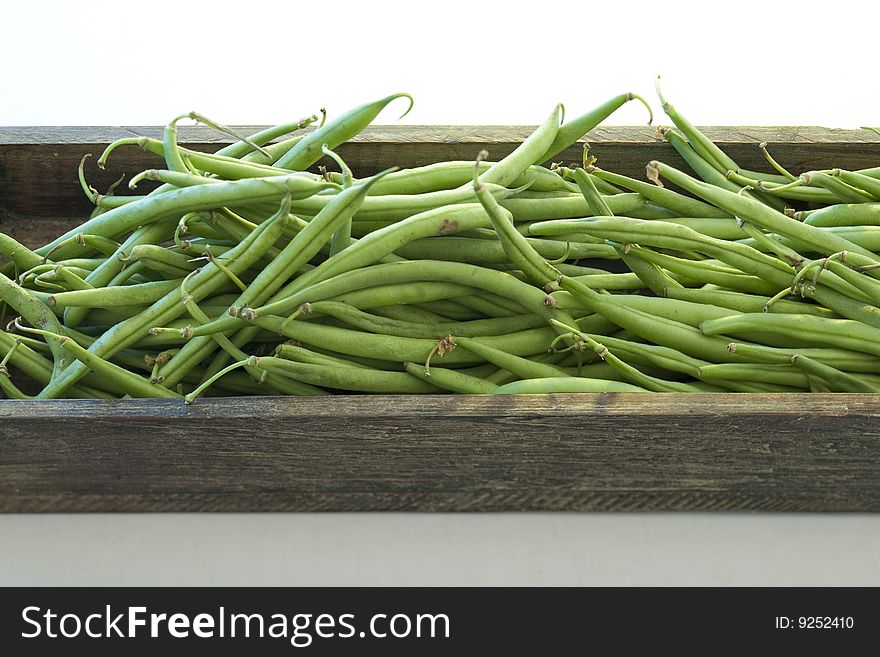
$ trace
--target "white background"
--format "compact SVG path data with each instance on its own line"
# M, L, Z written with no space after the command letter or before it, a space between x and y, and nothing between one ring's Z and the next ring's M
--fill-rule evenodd
M819 125L850 128L880 124L880 92L876 70L878 8L867 2L730 3L613 1L609 2L322 2L49 2L34 0L4 4L0 59L0 125L157 125L192 109L227 124L284 122L326 107L334 115L353 105L398 91L410 91L417 103L405 122L425 124L536 124L561 100L573 116L624 90L643 94L657 107L652 88L655 74L662 74L666 96L698 125ZM880 584L880 517L872 515L704 514L373 514L177 515L0 515L0 584L780 584ZM643 124L644 111L632 102L608 123ZM378 122L393 123L403 102L382 114Z
M574 116L619 93L633 91L653 100L653 81L661 73L667 98L701 125L822 125L841 128L880 124L876 69L878 10L873 2L801 0L797 3L745 0L732 3L613 0L602 2L563 2L452 0L424 3L399 0L310 2L229 1L71 2L30 0L3 3L0 125L161 125L179 114L195 110L227 124L279 123L313 113L322 105L333 113L399 91L410 91L417 103L405 122L427 124L537 124L561 101ZM634 103L609 119L611 123L642 124L645 114ZM379 122L392 123L405 105L401 102L381 116Z

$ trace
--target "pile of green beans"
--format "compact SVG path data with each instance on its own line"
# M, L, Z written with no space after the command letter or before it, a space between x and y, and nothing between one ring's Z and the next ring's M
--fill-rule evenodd
M761 143L770 173L742 169L660 95L661 106L675 127L659 131L691 168L689 174L661 162L648 162L644 181L603 170L592 157L570 166L552 161L625 103L641 97L625 93L567 122L561 105L511 154L494 162L485 151L470 161L441 162L411 169L391 168L360 178L334 150L360 133L390 104L409 95L393 94L330 119L313 116L242 137L213 154L180 147L176 124L187 118L235 134L200 115L188 114L168 122L162 139L128 138L109 145L97 162L105 168L118 147L139 147L165 162L130 179L132 190L144 179L162 184L148 194L101 194L89 185L81 164L79 182L96 209L85 222L45 245L32 249L0 233L0 391L13 399L167 397L192 403L198 396L449 393L512 394L571 392L880 392L880 169L788 172Z

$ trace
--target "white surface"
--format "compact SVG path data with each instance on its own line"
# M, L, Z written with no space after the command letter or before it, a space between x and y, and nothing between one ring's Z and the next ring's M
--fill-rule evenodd
M563 3L446 1L441 3L381 2L284 3L280 2L28 2L4 3L0 61L0 125L159 124L193 109L225 123L272 123L298 118L325 105L332 114L395 91L409 90L417 101L408 123L536 124L561 100L571 116L623 91L641 92L658 109L652 87L655 74L663 74L666 97L697 124L860 126L879 123L880 92L874 68L880 12L876 3L771 3L639 2ZM0 584L880 584L880 516L810 515L584 515L562 514L462 515L367 514L156 516L82 515L0 516ZM645 112L633 102L612 117L610 124L642 124ZM392 123L404 104L398 100L378 121Z
M707 514L558 514L358 514L84 515L0 516L0 585L475 585L799 585L880 585L880 515Z
M32 0L3 3L4 32L0 44L0 125L159 125L192 109L227 124L281 123L312 113L323 106L335 114L360 103L400 91L410 91L417 102L406 123L537 124L547 116L555 103L564 102L572 116L627 90L644 95L658 109L653 90L654 76L662 73L666 97L697 124L857 126L880 123L877 82L872 64L876 59L877 3L803 0L795 4L752 0L724 3L679 0L542 3L519 0L488 2L463 0L423 3L395 0L314 3L255 0L202 3L159 0L144 2ZM645 112L633 103L611 117L610 124L643 124ZM391 124L406 105L398 100L378 121Z

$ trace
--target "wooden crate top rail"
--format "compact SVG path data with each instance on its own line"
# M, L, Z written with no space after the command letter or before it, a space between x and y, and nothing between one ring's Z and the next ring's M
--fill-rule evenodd
M200 399L190 407L177 400L0 401L0 511L450 511L599 510L880 511L880 396L851 394L608 394L531 396L339 396L319 398L272 398Z
M162 127L0 127L0 214L35 217L86 216L91 207L81 192L76 176L77 166L84 153L94 154L86 169L89 181L102 191L124 172L129 176L162 162L158 157L133 146L118 149L110 158L107 171L100 171L93 163L107 144L119 138L145 136L161 139ZM370 126L363 133L338 149L357 176L365 176L391 165L411 167L447 160L473 160L483 148L496 160L511 152L533 130L535 126L401 126ZM703 127L704 132L746 169L767 170L767 164L756 145L766 140L775 158L794 172L837 165L858 168L880 165L880 136L866 130L845 130L814 127ZM648 126L599 127L586 136L602 168L643 179L645 163L658 158L677 166L685 166L672 147L656 137L656 129ZM181 126L179 132L182 145L211 152L231 142L228 137L208 128ZM583 148L578 144L565 151L559 159L568 162L580 162ZM234 129L246 135L266 126L238 126Z
M751 395L723 394L625 394L522 396L339 396L316 398L199 399L192 407L175 400L0 401L0 512L55 511L374 511L681 510L880 511L880 395ZM105 145L120 137L162 135L159 127L0 127L0 229L30 244L41 243L86 217L91 208L79 188L75 170L84 152L95 155L87 167L88 178L101 192L123 172L131 175L162 161L134 146L117 150L105 173L93 165ZM367 175L392 163L406 168L449 159L472 160L481 148L500 159L533 130L527 126L374 126L340 150L357 175ZM768 170L757 144L766 140L775 158L795 172L838 165L854 169L880 165L880 137L870 132L809 127L708 127L703 130L746 169ZM600 166L644 180L644 165L653 158L682 166L674 150L647 127L607 127L587 135ZM205 128L180 127L182 144L213 151L229 140ZM579 162L582 147L574 146L559 159Z

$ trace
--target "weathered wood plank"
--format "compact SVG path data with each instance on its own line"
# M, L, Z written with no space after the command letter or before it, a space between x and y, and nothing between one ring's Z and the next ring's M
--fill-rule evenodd
M98 170L93 162L105 145L117 138L143 135L161 138L161 127L30 127L0 128L0 210L5 223L25 217L67 217L83 220L92 209L80 190L76 175L77 165L84 154L91 152L95 156L86 166L88 180L102 192L124 172L130 177L141 170L162 163L156 155L144 153L134 146L118 149L109 161L107 171ZM338 149L357 175L368 175L393 163L407 168L444 160L471 160L483 148L495 159L510 153L531 131L534 126L374 126ZM776 159L795 171L844 165L856 169L880 164L880 136L864 130L839 130L811 127L705 127L704 131L746 169L768 169L756 144L767 140ZM653 127L601 127L586 135L594 154L604 168L644 179L644 164L653 159L660 159L681 167L683 163L672 148L656 138ZM190 148L212 151L230 142L229 138L203 127L180 127L180 141ZM570 147L559 160L580 161L581 146ZM258 130L260 126L239 126L235 130L246 133Z
M880 399L869 395L721 395L564 395L541 397L336 397L325 399L200 400L194 407L161 400L20 402L0 400L0 511L593 510L725 510L880 511ZM160 128L85 128L0 128L0 229L36 245L89 214L76 179L76 166L85 151L97 153L114 138L144 134L160 136ZM471 159L482 147L501 158L528 134L531 127L376 126L341 150L358 175L370 173L390 162L411 167L443 159ZM841 165L857 169L880 162L880 138L868 132L810 128L705 128L706 132L746 168L765 169L756 143L768 140L776 158L795 170ZM603 167L642 177L644 163L654 158L680 164L669 146L654 139L652 128L610 128L595 131L588 136ZM131 174L159 161L131 146L115 154L108 172L98 172L90 162L89 179L102 190L124 170ZM229 141L205 130L181 128L182 142L211 151ZM581 149L573 147L564 158L577 161Z
M318 400L297 398L203 399L191 407L174 400L0 402L0 511L67 511L496 510L741 510L880 511L880 397L870 395L588 394L508 397L449 396L437 397L340 396Z
M519 143L536 128L532 125L375 125L369 127L351 141L358 143L382 143L387 142L429 144L497 142ZM699 126L708 137L720 144L784 143L819 144L826 143L879 144L880 138L872 131L828 128L817 126ZM0 128L0 145L67 144L87 144L104 145L118 138L144 136L161 139L163 127L159 126L15 126ZM656 141L654 126L600 126L586 135L589 142L652 143ZM180 125L179 134L181 142L223 145L230 143L230 137L207 127ZM249 134L268 127L261 125L245 125L232 128L238 133Z

